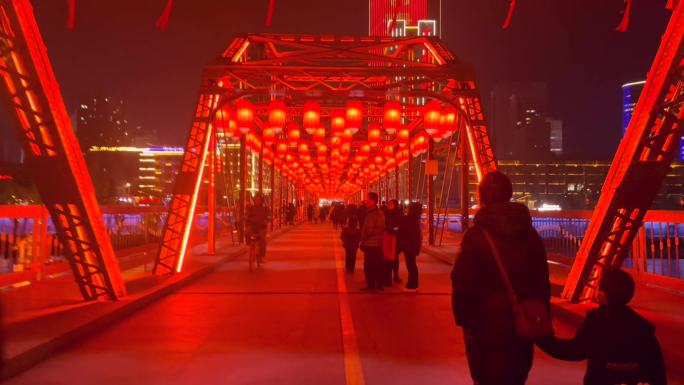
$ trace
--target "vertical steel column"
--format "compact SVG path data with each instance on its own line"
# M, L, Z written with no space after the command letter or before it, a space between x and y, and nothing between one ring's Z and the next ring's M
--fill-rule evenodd
M413 182L412 173L412 167L411 162L412 158L411 151L411 145L410 136L408 142L407 146L408 150L407 171L407 199L411 202Z
M399 188L399 181L400 169L398 164L397 164L395 169L394 184L394 193L397 200L400 201Z
M435 213L435 202L434 179L434 175L427 175L428 173L426 171L426 187L428 210L428 245L434 245L435 241L434 215ZM427 159L426 162L428 162L433 159L434 143L433 139L429 136L428 141Z
M284 213L284 208L285 206L283 198L283 188L284 182L283 184L284 179L283 174L281 169L279 177L279 197L278 204L279 206L278 211L279 215L278 216L279 228L282 228L283 217Z
M239 242L245 243L246 221L247 188L247 158L246 135L241 135L240 140L240 172L239 176L240 180L240 186L238 203L239 205L238 209L239 225Z
M264 174L263 176L264 170L264 164L263 155L264 157L263 145L262 145L260 150L259 157L259 163L258 167L259 167L258 171L259 175L258 174L259 180L258 188L259 194L263 194L263 184Z
M274 230L275 200L275 163L274 159L271 160L270 175L270 213L271 211L270 220L270 226L272 232Z
M215 255L215 242L216 220L216 134L213 129L209 138L208 167L208 190L207 188L208 210L207 254L211 255Z
M468 161L469 157L468 148L468 138L465 125L461 114L458 114L459 138L461 147L460 151L461 159L461 214L462 218L461 223L462 231L465 232L469 225L469 168Z

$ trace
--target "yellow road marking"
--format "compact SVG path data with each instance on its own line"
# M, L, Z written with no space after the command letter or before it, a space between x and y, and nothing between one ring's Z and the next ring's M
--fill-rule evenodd
M345 270L343 257L337 240L334 240L334 250L335 260L338 291L338 297L344 360L346 385L364 385L365 383L359 351L357 338L349 302L349 297L345 279Z

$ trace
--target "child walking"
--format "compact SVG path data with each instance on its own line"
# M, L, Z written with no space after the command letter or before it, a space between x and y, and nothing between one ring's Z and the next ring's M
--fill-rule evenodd
M356 217L350 217L348 220L347 226L342 229L341 234L341 238L346 253L345 268L348 273L353 273L355 269L356 257L357 250L358 250L361 237L361 231L358 225L358 221Z
M666 385L664 362L660 346L654 334L655 326L627 306L634 293L635 285L633 279L627 272L620 270L606 270L599 283L597 299L600 304L599 308L588 312L586 317L573 339L560 339L553 336L537 341L538 346L547 353L558 359L576 361L588 359L587 370L584 379L584 385L608 385L619 384L634 385L642 383L653 385Z

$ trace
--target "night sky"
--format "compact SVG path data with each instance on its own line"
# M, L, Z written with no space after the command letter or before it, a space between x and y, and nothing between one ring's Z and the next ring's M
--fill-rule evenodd
M77 0L76 29L66 29L67 0L34 0L35 12L69 110L73 113L80 101L99 92L127 100L130 122L158 131L163 144L183 144L194 108L203 64L220 54L236 33L255 32L366 35L368 22L368 4L366 0L277 0L272 27L266 29L264 20L269 0L176 0L168 31L160 32L153 26L167 0ZM622 0L520 0L510 29L505 31L500 28L508 7L508 0L443 0L443 38L458 58L475 66L484 102L496 83L515 81L542 81L548 83L551 115L563 120L566 152L576 158L611 158L619 140L621 84L644 78L651 64L670 14L664 7L666 0L635 0L630 28L627 33L615 32L624 4Z

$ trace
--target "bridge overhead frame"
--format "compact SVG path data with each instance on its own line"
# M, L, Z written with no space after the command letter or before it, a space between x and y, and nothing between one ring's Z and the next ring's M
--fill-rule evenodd
M160 274L181 271L198 191L191 186L200 186L209 138L220 130L219 111L241 99L250 100L254 105L254 133L260 141L267 126L269 102L276 100L286 102L288 121L301 117L304 102L313 100L321 104L320 118L330 117L333 109L343 107L348 100L367 103L363 113L369 122L383 123L382 105L389 100L401 103L402 125L409 129L409 138L424 130L422 108L426 101L436 100L459 111L459 128L465 132L458 137L468 140L469 152L479 179L496 166L473 69L456 58L437 37L412 37L408 38L251 34L235 38L222 55L205 67L197 112L186 147L186 153L176 186L163 241L157 259L155 271ZM353 137L351 144L351 158L359 149L361 141L369 135L363 126ZM384 132L382 144L399 148L397 134ZM359 181L357 169L344 168L341 179ZM287 162L274 155L273 164L282 171L287 168ZM325 172L318 168L314 177L326 178ZM310 185L304 187L315 195L322 193ZM302 132L302 140L311 140L311 136ZM296 174L291 176L299 185L303 185ZM273 145L268 144L270 154L276 154ZM243 197L239 205L244 206L247 200ZM345 191L350 197L355 191Z

